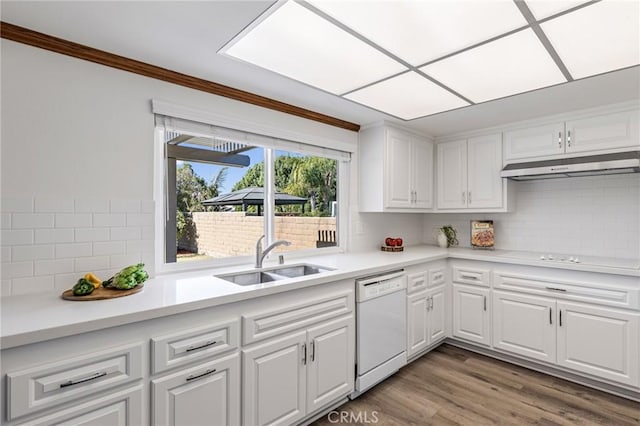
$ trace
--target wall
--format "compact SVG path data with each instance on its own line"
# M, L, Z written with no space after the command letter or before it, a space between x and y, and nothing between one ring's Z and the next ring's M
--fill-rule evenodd
M2 295L70 288L81 271L76 266L64 282L50 273L47 279L20 280L36 276L25 265L22 277L15 277L11 260L14 252L41 252L50 257L51 247L43 248L36 247L35 233L42 222L24 230L35 239L13 240L15 234L7 222L12 214L23 214L12 207L15 199L27 200L26 214L47 214L45 225L51 229L57 228L55 213L76 214L76 203L97 199L104 201L126 200L146 205L153 197L154 143L154 118L149 101L157 99L228 117L230 121L248 120L270 130L272 134L298 134L300 138L329 145L335 141L352 146L358 141L356 133L240 102L189 89L9 41L1 40L2 113L0 182L3 208L2 259L2 276ZM83 222L81 227L73 227L73 242L68 231L65 241L54 241L46 244L60 244L77 243L76 230L95 229L95 214L103 214L104 206L97 211L90 211L91 221ZM51 210L46 212L38 210L38 199L61 199L66 213ZM82 255L85 260L106 261L94 244L102 241L94 241ZM33 259L26 262L57 259L54 246L54 259ZM109 241L125 241L112 236L110 230ZM145 235L145 240L154 240L154 235ZM76 256L64 257L75 263ZM33 215L32 220L38 222L40 218ZM69 270L69 261L66 268L53 270Z
M254 253L257 239L263 234L264 218L260 216L248 216L241 212L193 212L193 221L197 235L196 244L198 253L205 254L212 257L246 256ZM288 247L282 247L277 250L281 252L302 249L315 248L318 237L318 230L336 230L336 219L331 217L309 217L277 216L274 221L275 231L275 238L289 241L293 244Z
M640 258L640 174L624 175L598 176L509 183L515 185L516 206L513 212L489 214L428 214L424 216L423 238L425 243L434 244L433 230L449 223L457 229L460 246L469 247L470 219L494 219L496 249L532 251L546 253L550 252L594 256L628 258Z

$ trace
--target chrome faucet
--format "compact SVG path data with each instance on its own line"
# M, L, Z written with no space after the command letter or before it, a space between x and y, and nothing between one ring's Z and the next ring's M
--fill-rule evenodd
M284 240L278 240L274 242L263 250L262 249L262 240L266 237L263 234L258 240L256 244L256 261L255 268L262 268L262 264L264 259L268 254L272 250L278 246L283 245L287 246L291 245L291 242Z

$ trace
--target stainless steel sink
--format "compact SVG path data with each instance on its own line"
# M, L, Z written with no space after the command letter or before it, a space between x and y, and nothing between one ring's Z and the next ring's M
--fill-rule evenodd
M281 266L257 270L248 271L244 271L236 273L217 275L217 277L242 286L260 284L284 279L301 277L329 271L333 269L310 264L296 264L298 265Z
M271 269L270 272L290 278L305 276L330 271L331 269L315 265L307 264L301 264L299 265L293 265L285 267L280 267L276 269Z
M255 272L245 272L234 274L219 275L218 277L242 286L259 284L262 283L275 281L280 279L284 279L284 277L276 275L270 272L260 271Z

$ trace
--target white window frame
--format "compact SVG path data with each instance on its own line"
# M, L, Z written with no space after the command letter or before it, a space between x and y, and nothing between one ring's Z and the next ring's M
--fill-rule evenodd
M167 210L166 195L167 172L166 165L164 129L159 126L155 126L154 133L154 185L155 217L155 270L157 275L185 271L219 268L226 266L247 264L251 268L255 262L254 255L241 256L217 259L210 259L200 260L196 262L170 263L165 263L165 223ZM338 237L337 246L318 249L314 248L294 251L285 253L287 258L297 258L347 252L349 225L349 190L350 162L338 159L337 193L338 209L336 217L337 222L336 226ZM276 149L281 150L290 150L297 153L322 156L322 152L325 148L304 143L286 141L283 147L265 147L265 164L274 162ZM266 245L272 243L275 233L273 223L273 207L264 205ZM270 184L265 172L265 193L267 200L275 190L272 178ZM189 120L190 118L184 117L185 109L180 107L169 108L179 117ZM167 104L161 102L162 108L157 109L154 100L154 112L167 116ZM202 121L203 114L193 114L193 110L188 116ZM205 124L220 126L209 119ZM252 125L252 130L255 130L255 124L247 123ZM242 133L246 130L236 129Z

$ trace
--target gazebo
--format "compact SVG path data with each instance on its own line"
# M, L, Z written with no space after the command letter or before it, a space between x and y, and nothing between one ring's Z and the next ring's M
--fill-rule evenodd
M264 204L264 188L258 187L249 187L225 194L203 201L201 205L208 206L242 206L242 211L246 212L248 206L257 206L258 215L262 215L262 207ZM301 205L304 214L304 206L308 199L296 196L281 192L275 192L275 205Z

